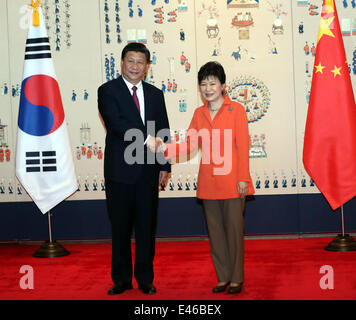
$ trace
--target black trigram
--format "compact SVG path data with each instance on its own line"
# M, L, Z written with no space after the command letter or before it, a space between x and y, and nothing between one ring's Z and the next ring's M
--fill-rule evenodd
M40 151L36 151L32 152L26 152L26 172L50 172L57 171L56 162L56 151L46 151L38 152Z
M42 38L33 38L27 39L26 43L26 47L25 60L32 59L36 59L51 58L51 54L49 42L49 38L48 37L44 37Z

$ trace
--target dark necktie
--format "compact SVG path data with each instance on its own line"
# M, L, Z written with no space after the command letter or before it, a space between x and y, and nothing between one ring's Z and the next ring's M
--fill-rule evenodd
M133 93L133 99L138 109L138 110L140 114L140 107L138 98L136 93L137 89L137 87L135 86L132 87Z

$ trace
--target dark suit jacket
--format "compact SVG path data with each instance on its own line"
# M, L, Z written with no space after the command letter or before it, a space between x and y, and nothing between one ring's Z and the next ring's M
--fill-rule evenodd
M166 129L166 136L158 135L165 141L169 141L169 124L164 99L163 92L157 88L143 81L143 85L145 109L145 123L143 123L129 90L121 76L118 79L112 80L102 85L98 89L98 107L105 124L107 131L104 164L104 173L105 179L130 184L135 183L140 176L143 170L146 170L145 175L157 180L159 171L166 171L170 172L170 164L165 161L162 154L158 155L160 159L158 164L157 160L152 163L156 156L147 149L143 144L149 134L156 137L159 130ZM124 140L125 134L131 129L136 129L135 135L140 134L138 139L133 138L129 133ZM128 161L136 159L138 163L127 163ZM154 121L154 123L147 125L149 121Z

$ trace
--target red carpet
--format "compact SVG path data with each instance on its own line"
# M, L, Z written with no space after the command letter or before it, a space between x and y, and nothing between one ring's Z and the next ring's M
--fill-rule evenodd
M134 280L134 289L113 297L106 294L112 285L110 277L111 244L65 244L64 247L72 253L68 256L57 258L35 258L31 255L40 247L31 245L0 245L0 300L221 300L340 300L356 300L356 275L355 270L356 252L328 252L323 249L333 238L258 240L245 239L245 278L244 289L239 295L217 294L211 293L212 287L216 285L216 278L210 256L209 241L197 241L157 242L155 265L155 284L157 288L157 295L144 295L137 288L137 284ZM31 265L34 271L34 289L21 290L19 283L23 274L19 272L22 265ZM320 273L320 268L325 265L332 266L334 273L334 289L322 289L319 283L324 274Z

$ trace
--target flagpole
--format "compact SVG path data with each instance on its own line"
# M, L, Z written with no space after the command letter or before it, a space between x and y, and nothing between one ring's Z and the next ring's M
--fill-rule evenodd
M77 188L77 184L63 107L60 92L53 65L49 40L44 21L40 0L31 0L29 6L32 12L29 26L25 52L24 71L18 119L18 139L16 157L16 176L43 214L47 214L49 238L32 256L37 257L48 258L65 256L71 254L54 240L52 234L51 209L74 193ZM42 98L35 103L48 108L48 115L39 117L39 113L33 111L31 100L33 96ZM47 163L40 161L41 156L47 159ZM51 184L51 191L47 189L47 184ZM39 192L29 192L34 189ZM32 161L27 161L30 156Z
M325 247L325 250L330 251L344 252L351 251L356 251L356 243L352 236L348 235L350 234L345 234L344 221L344 215L343 204L340 208L341 216L341 227L342 233L337 236L329 243L327 247Z
M49 241L46 241L33 255L34 257L45 258L50 258L66 256L70 254L70 252L65 249L65 248L55 241L53 241L52 236L51 216L51 212L49 211L47 212L48 218L48 219Z
M48 221L49 237L49 242L52 243L52 237L51 222L51 213L49 210L47 214L48 216Z
M333 210L341 207L341 226L342 232L324 249L331 251L356 251L356 244L352 237L345 233L344 225L343 204L356 196L356 113L354 96L336 7L334 0L323 0L320 18L319 30L314 65L313 74L304 139L303 152L303 162L306 170L316 183L317 187L323 194ZM332 149L332 154L327 161L320 162L320 154L328 154ZM347 155L344 150L348 150Z
M346 235L344 233L344 219L343 204L341 207L341 222L342 232L342 236Z

